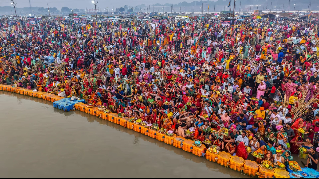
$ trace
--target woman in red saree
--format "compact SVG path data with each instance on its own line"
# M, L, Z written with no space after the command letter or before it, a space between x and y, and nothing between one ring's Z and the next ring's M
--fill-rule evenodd
M291 147L290 145L290 150L292 154L299 154L299 148L302 142L303 142L302 137L301 138L299 131L297 134L296 132L296 136L290 141Z
M248 155L247 151L243 142L240 142L238 146L237 145L236 154L238 157L241 157L246 160L248 156Z
M222 152L224 149L224 144L223 140L222 140L219 138L217 138L213 143L213 145L215 145L219 147Z
M294 130L295 134L300 132L297 131L299 130L297 129L301 128L305 127L306 124L302 118L298 118L292 125L291 128Z

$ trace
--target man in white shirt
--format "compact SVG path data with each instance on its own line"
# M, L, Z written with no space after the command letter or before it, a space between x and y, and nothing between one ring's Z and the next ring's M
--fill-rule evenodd
M235 141L236 141L238 145L240 142L244 142L244 145L247 146L248 146L249 142L248 138L246 137L246 133L245 132L241 132L243 133L237 137Z
M251 88L247 85L248 86L244 87L243 92L249 95L251 94Z
M114 68L115 77L116 79L120 77L120 69L117 65L115 69Z
M208 102L205 102L205 107L204 108L206 111L209 117L212 113L213 111L213 109L209 104Z
M219 115L223 114L227 113L226 112L223 107L220 107L217 114Z
M292 122L292 120L290 116L286 116L288 117L282 117L281 120L283 120L284 124L288 124Z
M190 89L191 88L193 87L193 84L189 81L187 85L185 86Z
M274 109L273 112L270 117L271 119L275 119L277 117L279 119L281 119L281 116L278 114L276 109Z

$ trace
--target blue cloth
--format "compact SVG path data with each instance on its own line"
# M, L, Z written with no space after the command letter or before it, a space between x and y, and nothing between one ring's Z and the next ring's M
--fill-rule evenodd
M237 117L237 121L239 122L246 123L247 125L248 122L246 118L244 116L242 120L240 117Z
M280 64L282 62L284 55L283 51L282 53L281 51L278 55L278 60L277 60Z
M258 103L259 106L262 106L263 102L262 100L259 100Z
M262 146L266 146L267 144L262 140L260 140L260 148Z
M267 144L266 148L267 146L267 150L272 152L272 154L276 154L276 150L272 145L271 149Z
M247 125L246 130L248 130L252 129L253 125ZM254 132L257 132L258 130L258 128L253 129Z
M199 124L198 123L198 127L200 127L205 124L202 122Z

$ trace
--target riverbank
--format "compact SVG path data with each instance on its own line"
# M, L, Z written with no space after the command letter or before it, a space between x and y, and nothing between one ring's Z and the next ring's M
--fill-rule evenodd
M101 177L117 177L140 178L166 177L177 178L181 177L190 178L242 178L247 176L214 163L202 158L136 132L97 117L78 111L65 112L52 107L52 103L41 99L3 91L0 91L0 104L2 107L0 111L2 117L0 121L0 141L3 146L0 150L0 154L2 154L1 177L55 177L59 178L64 177L88 177L92 178Z
M193 145L194 141L184 139L184 138L176 136L168 136L164 134L159 133L156 131L134 123L128 121L127 119L119 117L115 114L105 113L100 111L96 108L90 108L83 104L78 104L74 107L76 109L89 114L94 115L101 118L135 131L141 133L150 137L166 143L175 147L183 150L193 154L198 157L204 157L208 160L244 173L250 176L269 177L289 177L289 173L283 170L260 170L263 168L255 162L243 159L238 157L234 157L224 152L216 153L211 152L206 149L204 145L198 146ZM51 94L39 92L34 92L27 90L19 88L15 88L8 86L0 85L0 90L12 92L24 95L31 96L46 100L52 102L56 101L63 98Z

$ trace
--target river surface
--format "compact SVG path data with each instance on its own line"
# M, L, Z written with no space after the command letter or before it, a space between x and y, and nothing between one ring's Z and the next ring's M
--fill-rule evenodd
M240 173L208 161L204 157L199 157L141 134L79 111L64 112L53 107L52 103L39 99L12 93L0 91L0 177L193 177L205 177L209 178L226 177L248 177Z

